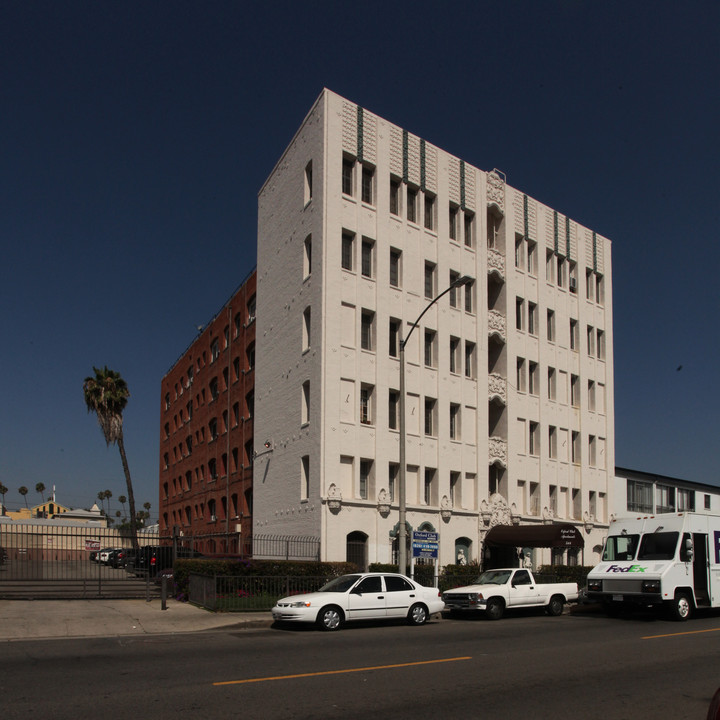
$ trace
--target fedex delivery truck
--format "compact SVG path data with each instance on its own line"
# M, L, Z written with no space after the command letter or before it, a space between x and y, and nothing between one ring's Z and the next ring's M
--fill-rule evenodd
M631 606L666 606L677 620L687 620L696 608L720 608L720 516L688 512L681 512L615 520L610 525L601 563L590 572L587 579L587 593L590 600L602 602L610 615Z

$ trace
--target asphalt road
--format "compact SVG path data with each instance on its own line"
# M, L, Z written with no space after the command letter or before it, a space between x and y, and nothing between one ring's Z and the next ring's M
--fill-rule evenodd
M613 620L600 615L564 615L555 619L534 613L500 620L440 620L418 628L402 624L350 626L337 633L324 633L311 628L249 630L142 637L13 642L0 647L0 693L3 719L152 718L316 718L411 719L437 717L458 719L483 717L553 719L704 719L711 697L720 684L720 613L701 616L683 624L647 616Z

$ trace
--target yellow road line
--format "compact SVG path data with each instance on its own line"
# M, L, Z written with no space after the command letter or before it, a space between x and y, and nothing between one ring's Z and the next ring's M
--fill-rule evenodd
M711 628L711 629L692 631L681 632L675 633L665 634L650 636L645 636L640 639L651 639L680 636L720 631L720 628Z
M212 684L215 686L242 684L279 680L283 680L331 675L376 670L389 669L434 664L468 660L472 659L470 655L462 657L450 658L396 664L355 668L289 675L238 680L217 682Z

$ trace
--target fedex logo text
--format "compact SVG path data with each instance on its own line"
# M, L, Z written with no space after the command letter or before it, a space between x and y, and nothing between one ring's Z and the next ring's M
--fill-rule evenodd
M642 573L646 571L646 568L638 565L632 565L624 568L616 565L612 565L607 568L606 572L621 573Z

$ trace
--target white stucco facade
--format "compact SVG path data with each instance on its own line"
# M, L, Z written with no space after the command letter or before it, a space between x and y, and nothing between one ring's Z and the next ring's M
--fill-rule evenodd
M609 519L614 461L611 241L507 185L501 172L484 172L325 89L259 193L255 407L254 532L321 537L322 560L345 560L363 544L365 562L393 562L392 535L398 521L397 493L399 373L398 330L405 337L426 306L458 276L468 276L473 282L442 297L421 319L406 346L407 518L410 527L439 533L440 565L456 562L459 551L469 560L479 560L486 531L496 523L572 523L583 529L586 564L594 564ZM534 562L550 562L550 551L535 550Z

